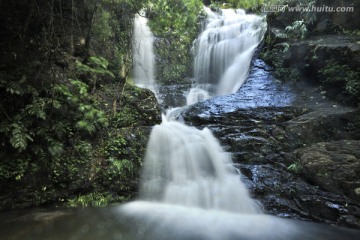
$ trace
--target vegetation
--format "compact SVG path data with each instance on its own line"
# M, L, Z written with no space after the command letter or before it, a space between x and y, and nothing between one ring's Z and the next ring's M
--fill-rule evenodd
M119 197L113 196L109 193L90 193L85 195L81 195L77 197L72 199L68 199L68 203L67 201L68 206L73 207L80 207L78 206L84 207L88 207L92 206L99 207L107 206L110 204L118 202L123 202L127 199L124 199Z
M131 59L132 23L134 14L143 7L145 2L128 0L72 1L51 0L46 1L30 1L0 2L1 43L0 48L3 54L0 58L0 147L0 189L2 193L0 200L0 208L22 207L55 203L68 203L72 206L77 205L98 205L109 202L123 200L133 196L136 188L136 181L146 140L146 131L134 130L133 139L128 138L129 133L122 133L119 128L146 125L152 125L158 121L158 109L154 108L155 102L148 91L138 89L125 83L131 68ZM146 111L139 106L134 107L134 102L142 104L143 100L154 105ZM142 120L143 113L147 120Z
M326 60L325 66L319 70L319 77L325 86L330 87L340 88L345 94L350 95L352 99L356 102L360 102L360 81L359 83L360 75L360 69L356 70L356 71L349 67L348 65L340 63L334 59Z
M264 5L271 5L282 4L287 1L283 0L229 0L225 1L219 0L211 0L211 6L217 8L239 8L254 11L259 13Z
M190 50L192 43L196 37L200 29L200 20L202 17L202 7L203 5L201 0L158 0L149 2L148 14L150 27L157 39L156 47L157 63L157 80L163 83L178 82L187 76L192 75L192 66L193 62Z
M132 198L136 190L139 171L149 129L145 127L159 122L159 114L154 97L149 91L136 88L127 82L132 68L132 35L134 14L146 8L150 26L157 38L157 79L164 83L177 82L192 74L192 56L190 51L193 41L199 33L204 15L202 11L203 2L219 7L240 7L258 10L262 4L279 2L262 0L225 1L177 0L102 0L98 1L25 0L21 1L0 1L0 95L0 192L0 208L24 207L54 203L64 203L70 206L98 206ZM305 15L300 19L293 21L284 31L286 41L275 43L274 38L268 37L268 44L278 44L276 49L269 49L266 57L273 60L277 75L293 80L299 78L299 70L289 67L282 57L291 49L291 41L305 38L310 24L314 17ZM329 60L319 73L321 80L326 86L341 83L345 92L358 99L360 94L359 71L341 62Z
M357 42L357 29L350 24L342 26L335 25L334 22L328 21L326 25L319 27L325 18L331 18L330 14L303 11L299 13L290 15L285 12L283 15L281 12L272 13L267 15L269 26L265 39L265 46L260 56L274 67L274 75L279 79L287 81L297 81L302 78L310 79L319 83L324 90L330 90L332 97L342 102L352 103L358 106L360 97L359 85L356 79L359 79L359 67L353 55L356 53L347 47L348 42ZM334 47L329 47L332 40L327 40L321 44L319 42L325 40L318 37L322 34L330 34L343 36L341 42L334 37L333 39L339 46L338 48ZM324 2L307 0L305 1L297 1L287 4L301 4L306 7L322 5ZM319 43L313 41L315 37ZM303 42L309 39L309 43ZM344 45L342 50L340 45ZM337 58L333 59L336 54Z

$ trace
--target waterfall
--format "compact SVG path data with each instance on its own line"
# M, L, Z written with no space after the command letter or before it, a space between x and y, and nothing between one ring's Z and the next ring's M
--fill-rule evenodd
M219 210L231 212L252 214L260 212L259 206L250 197L245 185L241 182L240 175L233 166L230 154L223 150L218 141L208 129L199 130L176 121L180 108L169 110L162 123L154 127L151 133L144 161L140 190L140 199L159 203L213 210ZM187 103L206 99L214 95L229 93L238 89L247 76L252 55L264 33L264 26L263 19L254 15L247 15L241 10L222 10L221 14L214 13L207 8L205 8L208 13L208 21L206 28L196 41L194 45L196 50L195 69L196 83L188 96ZM141 70L139 75L135 74L135 79L140 84L144 84L141 79L150 80L146 76L145 65L153 61L146 58L150 52L153 37L147 26L145 18L137 15L135 25L135 37L140 43L138 48L140 56L136 57L147 61L134 66Z
M199 37L195 40L193 48L195 53L194 72L195 83L187 96L187 104L189 105L217 95L223 95L236 92L242 85L248 76L251 60L255 50L258 45L263 38L266 28L266 23L264 19L256 15L247 15L243 10L225 9L218 13L213 12L208 8L204 8L208 15L206 27Z
M162 123L154 127L151 132L144 161L140 187L139 200L123 205L119 210L124 218L123 223L129 234L129 239L221 239L228 230L230 234L225 239L232 239L240 233L244 233L244 228L236 233L236 221L241 220L246 225L246 219L267 220L261 212L260 206L251 198L247 189L241 179L241 174L233 165L230 154L224 151L219 142L207 128L200 130L177 121L181 108L169 110L167 115L163 117ZM191 90L187 100L192 103L217 95L235 92L246 79L252 55L256 47L263 36L263 19L253 15L245 15L243 11L223 10L221 14L216 14L208 10L208 23L206 29L195 42L196 55L195 66L195 73L196 83ZM213 223L216 230L204 234L199 229L210 228ZM268 235L263 231L256 239L262 239ZM266 224L267 231L272 231L274 224ZM138 20L146 22L141 17L137 16ZM136 81L140 79L148 79L140 76ZM284 226L283 234L288 229ZM144 67L141 63L138 68Z
M207 209L216 209L233 212L246 213L256 213L260 211L254 201L250 198L245 185L240 181L240 177L233 167L230 155L224 151L217 140L207 128L201 130L187 126L180 122L164 120L162 124L155 126L151 133L144 162L140 198L146 200L191 207L197 207Z
M155 74L155 58L153 48L154 37L148 25L148 19L140 15L144 15L145 14L143 12L135 15L134 24L134 30L133 53L133 77L134 83L138 86L143 88L147 88L156 93Z

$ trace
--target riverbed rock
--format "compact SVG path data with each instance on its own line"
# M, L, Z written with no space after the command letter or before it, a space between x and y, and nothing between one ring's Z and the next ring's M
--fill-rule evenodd
M333 106L325 107L317 109L309 110L309 112L303 114L284 123L285 130L288 138L294 147L299 147L322 141L329 139L333 140L357 138L359 136L353 124L357 122L358 111L353 109L335 105Z
M306 154L308 147L319 142L341 141L342 139L353 140L359 140L357 120L358 110L350 107L344 107L325 98L321 90L315 86L303 82L291 83L282 83L272 76L272 70L260 60L256 60L247 81L237 93L225 96L221 96L184 108L181 116L185 122L198 128L208 127L219 140L226 150L232 153L234 163L243 175L243 180L249 188L252 196L262 204L265 211L269 213L285 217L310 220L360 228L360 203L358 199L343 191L340 185L337 190L322 188L330 179L320 178L318 183L309 178L315 170L306 171L299 162L300 152ZM344 174L340 179L345 179L346 162L339 162L338 167L344 166ZM332 169L333 162L324 162L324 169ZM354 190L358 189L354 180L348 188ZM340 154L342 150L338 147L333 154ZM351 175L355 180L355 174Z
M331 192L342 194L360 201L360 140L341 140L343 141L322 142L314 144L308 147L297 150L297 152L299 163L302 168L303 175L310 181L324 189Z

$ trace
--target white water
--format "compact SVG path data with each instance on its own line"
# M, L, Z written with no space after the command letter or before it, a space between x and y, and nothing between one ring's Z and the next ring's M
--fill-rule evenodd
M155 126L151 133L144 162L140 198L142 199L186 206L197 207L207 209L216 209L242 213L257 213L259 210L255 202L250 198L247 190L243 183L240 181L240 177L233 167L230 155L224 151L217 140L207 128L200 130L185 125L179 122L165 120L162 124Z
M140 87L149 89L155 93L157 92L156 88L155 79L155 58L153 48L154 37L148 25L148 19L136 13L134 21L134 30L133 53L133 79L135 84Z
M199 130L176 121L182 108L169 110L162 123L154 127L151 133L144 162L140 190L140 199L167 204L173 204L182 206L242 213L252 214L261 212L258 205L251 199L245 186L241 181L241 176L232 165L231 156L223 150L218 141L207 128ZM216 14L207 9L209 18L209 22L206 28L197 41L198 48L195 64L195 75L199 84L192 88L188 97L187 102L191 104L211 97L212 92L218 94L227 92L229 88L238 88L240 83L244 80L248 70L254 49L262 38L263 30L263 22L261 18L254 15L245 15L244 11L224 10L222 15ZM152 35L146 25L146 19L138 16L135 26L143 28L142 32L152 40ZM222 76L221 81L203 81L203 75L209 76L210 72ZM149 52L139 52L144 55ZM242 75L238 72L247 72ZM215 56L210 56L214 52Z
M248 15L242 10L225 9L219 14L213 12L209 9L205 8L208 15L207 24L205 29L194 43L195 57L194 70L195 84L188 94L187 101L188 105L204 100L205 95L208 99L212 96L229 94L237 91L245 81L248 76L251 60L255 50L258 45L263 38L266 28L266 23L263 18L255 15Z
M250 216L259 216L253 219L264 221L270 219L261 214L260 206L250 197L245 185L241 182L241 175L233 166L230 154L225 152L209 129L200 130L186 125L176 120L179 115L180 108L169 110L167 116L163 116L163 122L152 129L144 161L140 190L140 201L126 204L121 207L121 213L128 217L130 221L138 224L136 228L131 227L129 231L134 233L136 239L219 239L229 231L230 240L236 230L237 220L246 220ZM209 98L214 95L224 94L236 91L246 79L252 55L263 35L262 19L255 16L249 16L239 11L224 10L222 16L209 11L209 22L207 28L197 41L197 55L195 63L195 75L197 83L191 90L186 101L191 104ZM196 236L200 229L215 227L210 235ZM255 237L261 239L267 234L263 232ZM271 230L275 223L269 223L266 228ZM253 233L246 234L246 227L241 230L246 237ZM150 85L137 80L139 85ZM149 79L140 76L136 79Z

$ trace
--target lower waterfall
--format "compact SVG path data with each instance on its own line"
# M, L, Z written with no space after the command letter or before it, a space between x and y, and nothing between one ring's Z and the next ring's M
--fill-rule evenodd
M260 212L259 208L250 197L244 184L240 181L240 177L232 165L232 161L230 155L224 151L217 140L207 128L200 130L185 125L179 122L165 120L162 124L155 126L151 133L144 162L142 178L141 182L140 199L150 200L165 203L208 209L216 209L242 213L255 213Z

